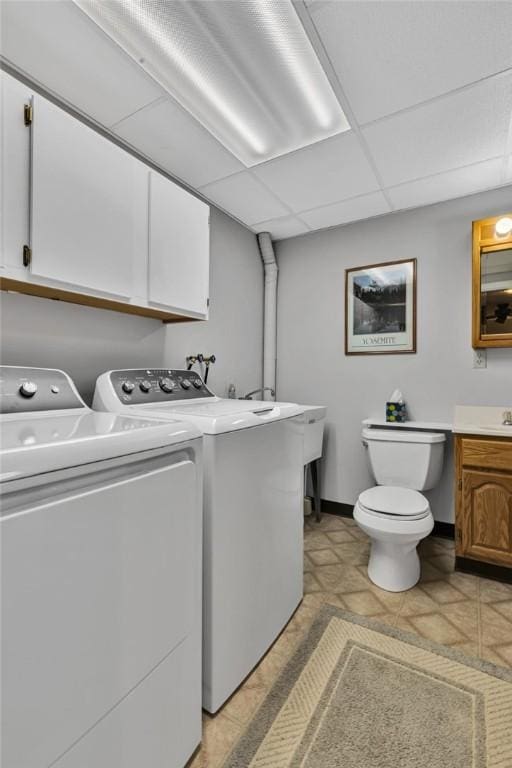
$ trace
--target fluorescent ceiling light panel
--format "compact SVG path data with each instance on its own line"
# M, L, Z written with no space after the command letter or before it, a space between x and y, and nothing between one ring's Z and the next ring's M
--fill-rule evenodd
M350 129L348 122L290 0L124 0L75 0L78 6L86 13L228 149L247 166L252 166Z

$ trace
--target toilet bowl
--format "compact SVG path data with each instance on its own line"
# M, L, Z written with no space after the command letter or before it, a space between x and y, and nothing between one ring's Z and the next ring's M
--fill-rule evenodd
M392 429L363 429L363 443L368 450L369 463L378 485L362 492L359 497L354 508L354 518L359 527L372 539L368 568L368 576L376 585L389 591L398 592L412 588L419 580L421 567L417 549L418 543L432 532L434 520L428 500L420 491L434 487L439 479L442 468L445 438L444 434Z
M354 518L358 525L370 538L372 542L368 567L368 575L371 581L380 587L389 591L397 592L409 589L416 584L420 576L420 562L417 549L420 540L431 534L434 524L434 519L427 499L419 492L404 488L389 486L377 486L362 492L354 508Z

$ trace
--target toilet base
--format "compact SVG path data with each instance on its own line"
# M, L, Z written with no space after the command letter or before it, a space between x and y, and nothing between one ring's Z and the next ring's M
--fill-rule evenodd
M368 566L368 576L373 583L382 589L393 592L400 592L412 588L418 581L420 577L420 561L417 551L417 541L407 544L395 544L389 541L374 540L372 542Z

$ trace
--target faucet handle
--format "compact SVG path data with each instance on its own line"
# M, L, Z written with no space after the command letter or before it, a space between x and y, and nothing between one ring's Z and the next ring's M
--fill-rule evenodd
M503 425L508 426L512 426L512 410L507 410L503 412Z

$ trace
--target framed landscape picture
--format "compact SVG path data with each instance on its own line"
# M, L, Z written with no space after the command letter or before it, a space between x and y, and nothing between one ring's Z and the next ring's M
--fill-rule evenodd
M345 351L347 355L359 354L412 353L416 351L416 258L367 266L345 270Z

